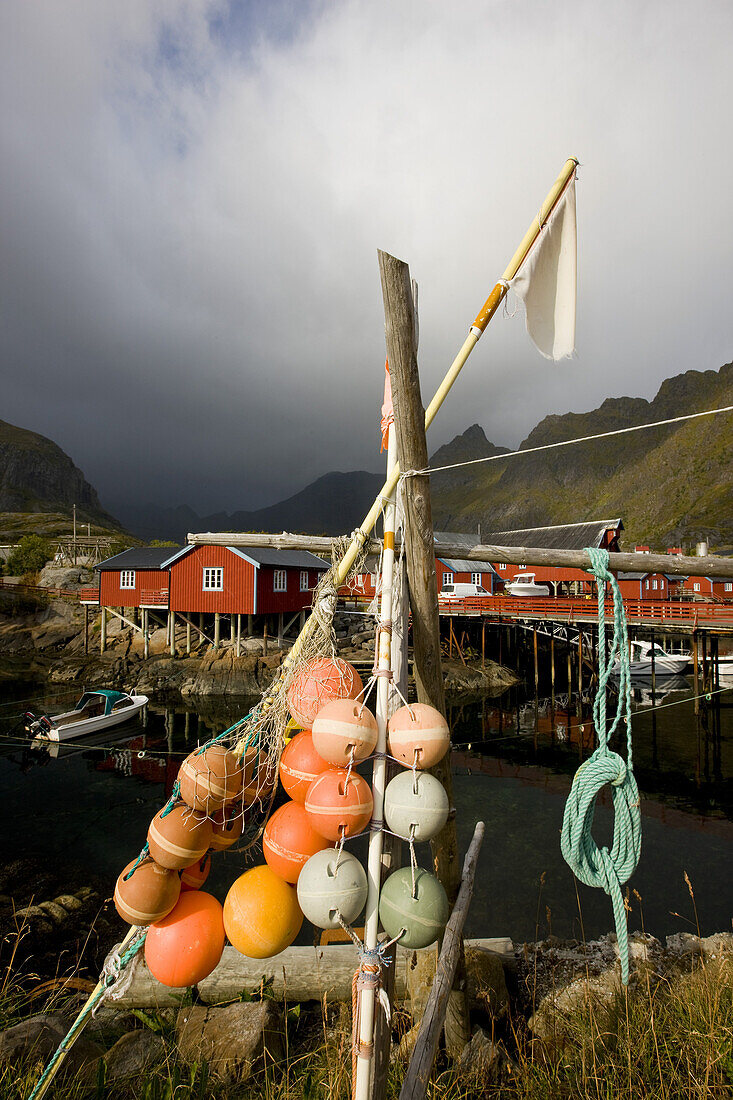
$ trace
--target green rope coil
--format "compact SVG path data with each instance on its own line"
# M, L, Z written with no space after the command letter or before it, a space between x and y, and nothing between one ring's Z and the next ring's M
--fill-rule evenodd
M616 579L608 570L608 551L587 547L598 589L598 659L599 681L592 714L599 747L577 770L565 808L561 834L561 850L564 858L577 878L588 886L603 888L612 901L621 965L623 985L628 985L629 961L627 920L621 885L629 879L638 864L641 850L641 820L638 788L632 771L632 740L631 699L628 636L622 597ZM591 835L597 795L607 783L611 785L614 815L613 843L610 852L607 847L599 849ZM616 656L619 660L618 705L610 726L606 714L606 691ZM610 584L613 595L613 638L609 652L606 656L605 583ZM626 727L627 760L608 748L608 742L623 721Z

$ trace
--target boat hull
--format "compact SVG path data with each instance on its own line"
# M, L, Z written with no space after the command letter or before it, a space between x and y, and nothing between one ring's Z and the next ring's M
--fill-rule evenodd
M34 736L33 742L44 743L58 743L117 726L139 715L148 701L147 696L131 696L133 701L132 705L108 715L101 715L62 725L58 727L52 725L50 729L40 732Z

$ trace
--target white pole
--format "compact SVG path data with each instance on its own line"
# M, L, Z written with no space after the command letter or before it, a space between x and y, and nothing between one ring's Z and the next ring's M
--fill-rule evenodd
M357 1055L355 1100L369 1100L374 1028L375 991L373 985L360 990L359 1010L360 1014L359 1049L367 1051ZM379 675L377 682L377 701L376 712L378 728L377 756L374 762L372 786L374 805L373 815L376 822L383 819L384 796L386 772L387 721L390 680L386 675ZM365 946L368 951L377 947L379 898L383 844L383 831L371 831L369 840L367 873L368 885L365 927ZM384 506L384 544L382 564L382 583L379 611L379 623L392 620L392 586L394 567L395 500L393 494ZM391 635L388 630L378 630L378 671L391 670ZM394 426L390 425L388 434L387 469L389 474L396 461L396 446Z

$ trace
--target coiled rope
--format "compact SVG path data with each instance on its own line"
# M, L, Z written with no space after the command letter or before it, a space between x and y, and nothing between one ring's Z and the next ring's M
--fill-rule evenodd
M615 577L608 571L609 556L606 550L587 548L598 590L598 661L599 683L593 706L593 718L598 744L594 752L577 770L565 808L561 834L561 850L564 858L577 878L588 886L603 888L612 900L623 983L628 985L629 965L627 918L620 886L628 880L638 864L641 848L641 819L638 788L632 771L632 723L628 635L622 597ZM592 831L597 795L606 783L611 785L614 815L613 843L610 852L607 847L598 848L592 836ZM618 702L614 719L608 724L606 714L606 688L617 656L618 660ZM608 655L606 648L605 595L606 584L610 584L613 596L613 637ZM608 742L622 723L626 726L626 761L616 752L609 749Z

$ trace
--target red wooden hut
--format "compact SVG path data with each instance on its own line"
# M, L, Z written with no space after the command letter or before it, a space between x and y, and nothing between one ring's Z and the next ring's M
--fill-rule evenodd
M168 607L170 566L176 555L181 553L180 548L170 547L161 548L149 547L129 549L106 560L94 567L100 573L99 602L102 607Z

